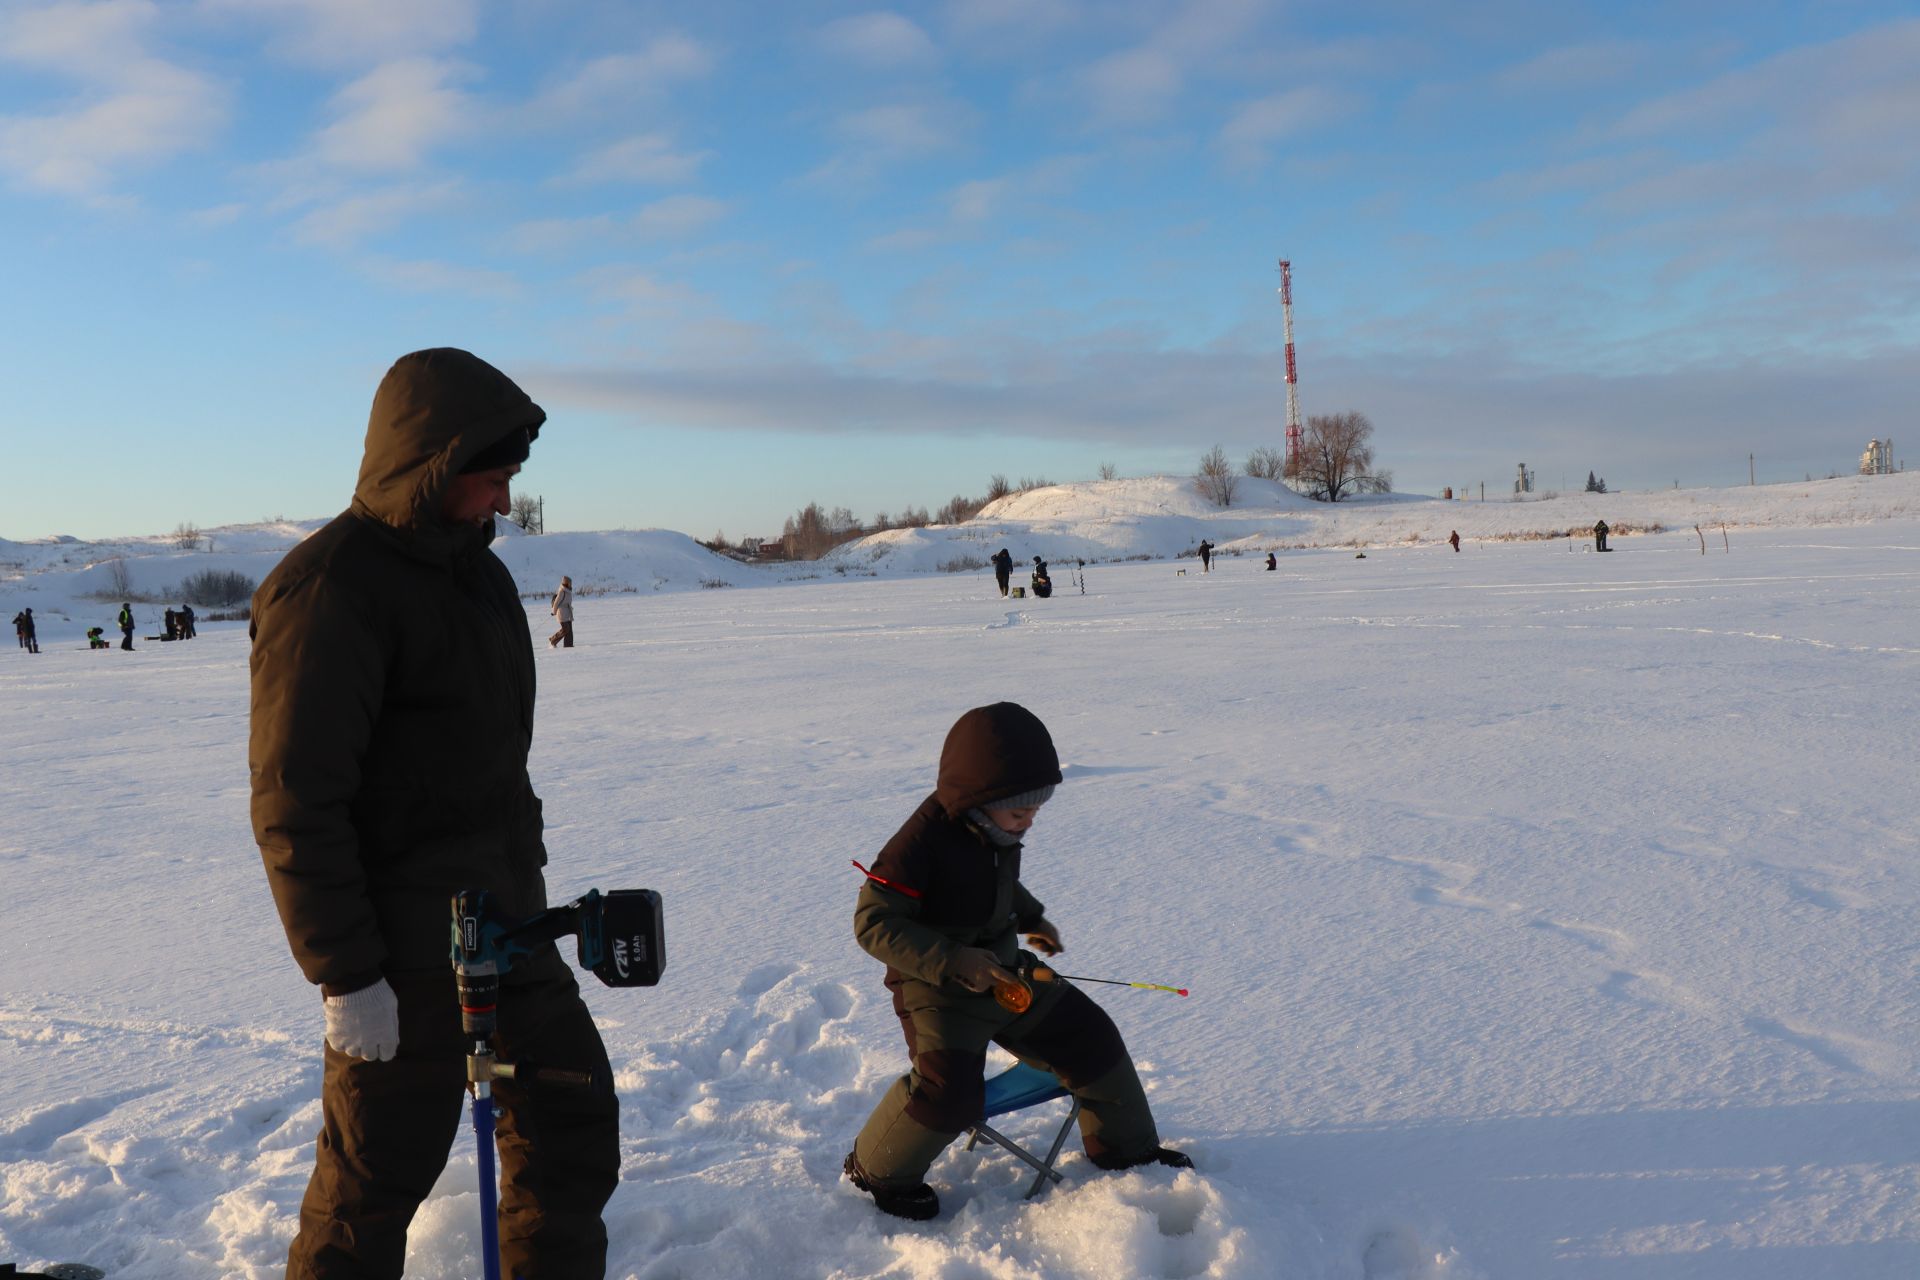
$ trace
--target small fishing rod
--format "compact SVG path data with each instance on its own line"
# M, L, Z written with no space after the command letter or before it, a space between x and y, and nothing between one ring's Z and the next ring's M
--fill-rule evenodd
M1186 998L1189 994L1189 989L1159 984L1105 979L1063 974L1044 966L1036 966L1033 972L1036 979L1044 981L1056 978L1113 985L1118 985L1139 989L1146 989L1170 992Z

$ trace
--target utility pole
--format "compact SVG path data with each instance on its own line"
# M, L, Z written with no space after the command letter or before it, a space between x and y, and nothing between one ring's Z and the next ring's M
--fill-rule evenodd
M1754 455L1750 452L1749 458L1750 472L1750 487L1754 485Z

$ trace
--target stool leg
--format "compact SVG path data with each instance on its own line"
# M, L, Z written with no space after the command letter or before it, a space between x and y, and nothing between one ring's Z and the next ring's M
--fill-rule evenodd
M1056 1182L1063 1180L1053 1167L1066 1138L1081 1109L1080 1101L1076 1096L1068 1115L1059 1129L1046 1157L1040 1173L1024 1198L1030 1199L1042 1189L1047 1178L1051 1177Z

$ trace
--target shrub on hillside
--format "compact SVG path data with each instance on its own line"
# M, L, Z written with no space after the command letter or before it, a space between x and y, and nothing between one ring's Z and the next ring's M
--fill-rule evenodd
M178 593L185 602L215 606L232 606L249 601L257 585L256 580L236 571L207 570L190 576L181 583Z

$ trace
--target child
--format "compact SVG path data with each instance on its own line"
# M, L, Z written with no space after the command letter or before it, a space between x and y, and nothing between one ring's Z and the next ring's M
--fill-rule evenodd
M1145 1095L1118 1029L1084 993L1064 981L1034 982L1025 1012L1004 1008L991 992L1035 964L1035 956L1017 949L1017 933L1049 957L1061 949L1059 930L1044 917L1042 904L1019 882L1022 838L1062 777L1050 735L1036 716L1018 705L1004 702L966 712L950 730L942 750L937 787L880 852L856 903L855 930L860 947L888 965L886 980L908 1047L912 1071L896 1081L868 1119L843 1170L884 1212L910 1219L934 1218L940 1204L923 1176L942 1150L983 1116L985 1052L989 1041L1057 1074L1083 1103L1079 1126L1089 1159L1103 1169L1121 1169L1152 1163L1191 1168L1188 1156L1161 1146Z
M107 649L112 646L104 639L102 627L96 626L87 630L86 635L89 642L89 649Z

